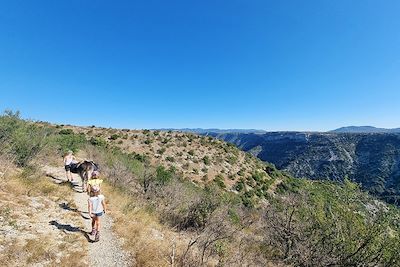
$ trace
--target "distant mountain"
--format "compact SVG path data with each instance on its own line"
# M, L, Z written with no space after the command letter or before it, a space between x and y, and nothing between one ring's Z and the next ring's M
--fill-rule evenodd
M280 169L285 170L296 177L305 177L313 179L326 179L340 181L347 177L361 184L363 188L389 202L400 204L400 133L353 133L339 132L317 133L291 132L270 132L263 134L226 133L222 134L209 132L205 134L234 144L243 150L251 153L264 161L273 163Z
M213 128L209 129L197 128L183 128L179 129L175 128L164 128L160 129L153 129L156 130L168 131L187 132L199 134L205 134L210 132L215 133L221 134L226 133L251 133L262 134L267 132L265 130L255 129L221 129Z
M331 131L331 132L340 133L398 133L400 132L400 128L389 129L383 128L379 128L371 126L349 126L345 127L342 127Z

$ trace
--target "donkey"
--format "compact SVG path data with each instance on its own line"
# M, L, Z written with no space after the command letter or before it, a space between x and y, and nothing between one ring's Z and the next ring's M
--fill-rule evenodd
M90 178L91 180L92 174L93 172L99 170L99 168L97 164L92 161L86 160L74 164L76 165L72 166L71 167L71 172L74 173L79 174L82 180L82 191L85 192L87 191L87 183Z

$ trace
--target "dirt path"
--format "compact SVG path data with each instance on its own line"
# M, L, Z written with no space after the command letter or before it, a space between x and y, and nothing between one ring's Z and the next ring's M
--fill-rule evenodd
M74 199L77 210L80 212L85 228L81 229L88 241L89 266L134 266L134 263L130 259L129 254L123 251L121 241L112 231L113 219L107 214L102 217L101 221L100 242L93 242L94 237L86 234L91 231L91 221L87 211L87 201L88 197L86 193L81 193L81 181L79 176L75 175L74 176L75 181L80 181L74 183ZM45 166L45 172L57 180L65 181L65 172L61 168Z

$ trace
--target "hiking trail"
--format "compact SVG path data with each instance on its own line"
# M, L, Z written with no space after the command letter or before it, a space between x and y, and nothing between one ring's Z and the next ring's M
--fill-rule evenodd
M122 240L116 236L112 229L113 221L109 214L105 214L101 219L100 242L93 242L94 237L87 234L91 231L91 219L88 213L88 209L87 204L88 196L86 193L82 193L82 182L79 176L73 174L74 182L73 186L74 194L73 198L78 212L80 213L82 221L84 222L84 229L81 229L82 234L84 234L88 241L88 254L89 266L136 266L129 254L122 249ZM59 167L44 166L44 170L48 176L52 177L53 181L57 183L63 183L67 182L63 168Z

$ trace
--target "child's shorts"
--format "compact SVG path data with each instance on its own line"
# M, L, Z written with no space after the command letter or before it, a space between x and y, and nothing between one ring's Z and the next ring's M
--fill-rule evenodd
M103 215L103 212L99 212L101 213L95 213L94 212L95 216L99 217Z

